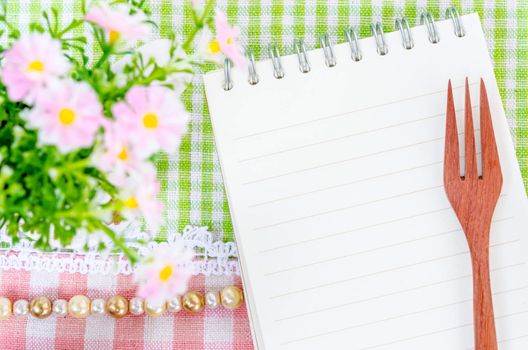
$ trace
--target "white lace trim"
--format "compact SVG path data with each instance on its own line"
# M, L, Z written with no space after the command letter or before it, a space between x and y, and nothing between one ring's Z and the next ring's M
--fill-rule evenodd
M0 244L4 247L0 249L0 269L21 269L29 271L45 271L61 273L65 272L87 274L131 274L133 270L128 260L121 254L100 253L91 248L86 252L76 246L71 246L54 252L44 253L34 248L34 240L23 237L18 243L13 244L11 238L1 229L0 234ZM168 234L166 242L159 242L151 241L146 245L137 244L138 240L150 241L150 234L133 227L127 226L126 230L122 227L116 227L117 231L121 231L125 239L127 246L137 249L140 256L144 256L155 247L174 244L174 242L182 240L186 246L195 250L197 259L193 262L194 268L194 275L240 275L240 270L237 257L236 245L232 242L224 242L220 240L214 240L213 235L206 227L186 226L181 234L177 233ZM112 242L104 241L110 252L113 247Z

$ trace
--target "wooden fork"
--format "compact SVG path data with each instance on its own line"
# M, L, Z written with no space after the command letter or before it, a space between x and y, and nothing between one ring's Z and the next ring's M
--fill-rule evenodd
M458 218L467 238L471 256L473 273L474 323L475 350L497 350L497 345L489 270L489 241L491 221L501 190L503 181L485 86L482 78L480 84L480 123L482 154L482 176L478 177L472 112L468 82L466 77L465 97L465 176L460 176L459 149L455 110L451 82L449 80L448 89L444 168L444 187L448 198Z

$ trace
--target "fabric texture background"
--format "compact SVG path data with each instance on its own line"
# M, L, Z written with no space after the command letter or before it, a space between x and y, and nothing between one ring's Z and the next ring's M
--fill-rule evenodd
M231 23L240 26L242 43L253 48L256 58L267 58L267 45L276 42L282 55L293 53L293 38L304 38L308 49L318 47L318 34L328 32L334 43L343 42L343 30L351 25L359 30L361 37L370 36L370 22L381 21L386 32L394 30L395 17L406 16L411 26L419 24L421 12L430 11L436 19L444 18L445 8L455 4L463 15L476 11L480 15L512 134L525 183L528 184L528 2L521 0L495 1L481 0L438 1L414 0L385 1L379 0L279 1L221 0L216 5L227 13ZM116 321L108 317L93 317L83 320L49 318L45 320L23 318L0 321L0 349L110 349L252 349L251 340L245 307L234 312L220 309L207 311L199 315L180 314L156 319L132 316ZM185 100L192 113L189 131L178 153L164 158L158 165L162 187L162 197L168 209L166 213L167 223L160 234L176 231L180 232L187 225L208 226L210 230L228 242L234 238L218 160L215 152L213 136L201 79L197 77L191 89L185 91ZM31 272L11 270L0 272L0 294L15 299L45 295L51 298L68 298L76 294L86 294L91 297L107 297L117 293L130 297L136 290L129 277ZM7 0L9 19L21 28L38 19L42 10L54 6L59 10L61 20L65 21L80 12L81 0ZM166 37L173 31L179 39L191 29L192 20L190 3L173 0L149 0L154 19L161 25L156 37ZM234 277L209 277L199 276L194 279L191 287L203 291L241 282Z

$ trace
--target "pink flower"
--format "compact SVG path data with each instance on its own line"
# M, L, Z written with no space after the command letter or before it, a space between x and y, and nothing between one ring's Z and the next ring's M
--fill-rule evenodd
M209 49L212 53L220 51L233 62L235 66L243 69L246 65L246 62L242 48L237 43L237 38L239 34L239 31L237 27L231 27L228 22L226 15L222 12L217 10L215 18L216 35L216 39L210 42Z
M226 56L222 52L218 41L213 35L209 28L204 27L201 34L196 51L206 60L217 64L221 64L224 60Z
M155 170L152 163L145 160L137 156L136 147L130 143L127 136L128 131L123 123L112 122L105 120L104 126L105 132L103 146L94 156L94 165L108 173L110 182L120 187L124 186L128 176L155 173Z
M90 147L94 141L95 135L103 121L102 107L96 94L88 84L67 80L53 83L41 92L36 100L34 108L29 111L27 118L30 126L39 129L39 138L41 143L55 145L63 152L68 152L78 148Z
M148 157L154 153L159 151L174 152L179 145L182 135L185 133L189 117L180 100L179 95L166 87L158 86L136 86L129 90L125 97L125 101L121 102L115 104L112 110L117 121L124 129L128 130L128 137L132 145L137 146L137 154L144 158Z
M163 303L167 300L184 294L187 290L187 286L191 276L193 267L192 260L194 256L194 252L185 246L181 240L166 245L155 248L152 252L151 256L148 257L139 264L135 272L135 280L139 285L138 292L138 296L147 300L155 305L159 305Z
M160 190L160 185L156 178L156 171L153 166L149 167L146 166L142 168L143 172L132 173L127 179L127 183L121 195L123 206L122 213L126 219L133 219L140 216L144 217L148 228L151 233L157 233L162 222L163 203L157 197Z
M100 3L92 8L85 17L85 20L95 23L104 30L105 30L108 36L108 43L113 44L122 38L133 42L142 38L150 33L150 27L144 14L140 12L134 14L130 14L130 8L123 4L111 8L107 3Z
M50 81L67 73L70 64L62 53L60 42L45 34L40 34L34 33L24 36L13 44L11 48L5 53L3 64L4 67L1 73L3 82L7 87L9 98L14 101L25 101L31 104L38 94Z

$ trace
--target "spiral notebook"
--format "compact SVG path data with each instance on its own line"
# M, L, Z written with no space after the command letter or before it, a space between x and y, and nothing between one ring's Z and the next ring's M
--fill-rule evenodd
M474 114L478 116L478 84L482 76L487 86L504 178L503 190L493 220L491 236L491 275L499 349L528 349L528 285L524 254L528 212L525 191L478 14L473 14L407 29L405 25L392 33L375 32L375 36L358 40L352 33L344 43L305 52L299 44L297 54L250 63L250 74L227 68L205 75L206 93L235 232L255 344L258 349L393 349L464 350L473 348L473 319L471 266L466 240L442 187L447 83L452 79L460 127L463 131L464 79L469 78Z

